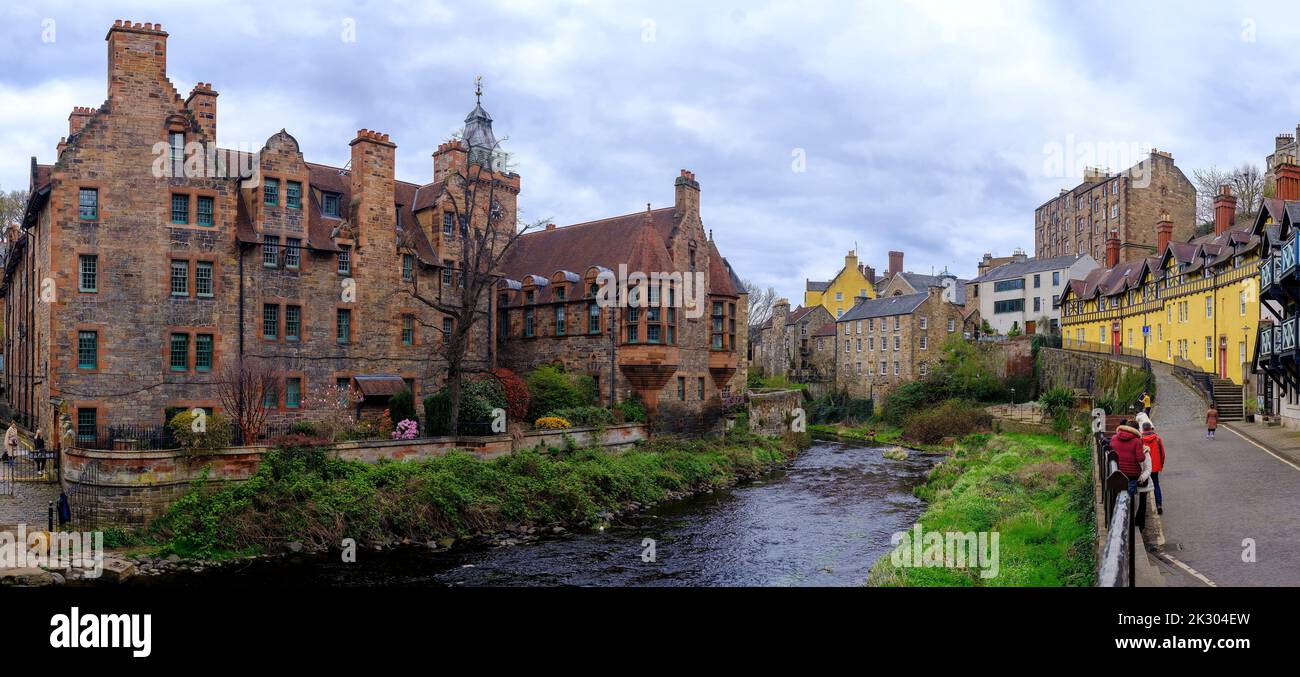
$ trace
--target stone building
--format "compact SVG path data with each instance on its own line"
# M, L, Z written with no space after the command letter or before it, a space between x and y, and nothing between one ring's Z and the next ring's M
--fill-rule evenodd
M836 388L858 398L879 398L900 384L925 377L942 356L942 343L952 334L962 332L963 306L946 298L948 288L935 285L920 293L893 295L862 301L836 322Z
M817 330L834 322L831 313L822 305L796 308L792 313L787 299L780 299L774 304L772 315L759 329L759 339L755 346L755 364L764 376L782 376L798 382L826 380L831 376L824 363L819 365L814 358L813 337Z
M705 425L727 396L743 391L748 361L748 303L743 284L703 226L700 214L700 185L692 172L682 170L676 180L673 206L562 227L550 227L522 235L503 262L497 302L499 362L521 372L542 364L562 364L568 371L592 375L605 403L637 395L656 415L663 426L679 429ZM618 280L618 288L632 290L626 302L611 305L602 301L602 273ZM639 272L652 282L639 286L630 281ZM654 285L652 275L659 275L661 282Z
M1177 226L1171 236L1174 241L1186 241L1193 236L1195 229L1196 190L1193 184L1176 165L1170 153L1153 149L1148 158L1115 175L1096 169L1089 169L1080 184L1047 201L1035 210L1035 257L1042 259L1071 255L1088 254L1098 261L1104 261L1106 242L1114 236L1120 243L1120 259L1125 262L1153 255L1157 249L1157 234L1154 227L1162 214L1167 213Z
M503 168L489 115L477 103L466 120L462 138L436 145L427 181L409 183L395 177L396 140L364 129L350 141L350 161L345 169L306 161L295 138L282 129L253 152L216 148L218 92L204 82L183 98L167 79L167 34L160 25L117 21L108 31L108 98L97 108L75 107L52 165L31 164L30 200L0 287L4 316L5 398L25 426L50 433L57 408L66 404L80 437L89 438L114 425L158 425L180 408L222 409L214 382L230 363L265 364L276 372L276 386L267 399L273 421L311 417L310 396L334 385L351 385L362 395L383 396L405 385L419 399L440 387L447 370L441 347L455 328L452 313L435 310L416 296L454 307L478 306L484 318L466 339L466 369L482 369L498 364L522 370L550 358L529 350L498 351L510 334L494 328L496 294L489 293L477 303L462 298L474 242L484 232L515 233L520 176ZM619 351L621 384L672 390L671 376L711 375L724 385L737 369L728 322L745 322L743 310L734 310L735 280L698 221L698 183L682 176L677 207L650 214L663 256L711 275L710 300L722 303L724 343L717 359L707 349L711 317L681 320L680 339L659 351L646 345ZM553 292L557 270L591 271L573 260L533 256L537 245L580 230L598 234L584 244L591 264L616 265L626 260L622 253L598 257L596 246L617 249L617 235L586 225L525 236L505 273L521 279L535 271L546 278L530 286ZM582 351L568 345L565 364Z

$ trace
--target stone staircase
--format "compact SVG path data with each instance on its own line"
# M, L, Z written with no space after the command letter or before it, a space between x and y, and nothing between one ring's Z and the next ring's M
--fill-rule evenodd
M1214 401L1219 413L1219 421L1244 421L1244 409L1242 391L1242 387L1229 380L1211 376L1210 379Z

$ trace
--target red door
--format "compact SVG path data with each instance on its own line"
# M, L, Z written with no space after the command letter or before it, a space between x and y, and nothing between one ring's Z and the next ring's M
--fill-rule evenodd
M1112 329L1112 353L1118 355L1122 353L1122 335L1120 329Z

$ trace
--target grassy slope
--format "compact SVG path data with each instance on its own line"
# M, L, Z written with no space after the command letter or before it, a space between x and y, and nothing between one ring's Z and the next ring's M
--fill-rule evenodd
M342 538L355 538L357 542L410 539L418 541L495 532L514 527L587 524L597 521L602 513L622 511L632 502L644 506L703 489L728 485L740 478L758 475L793 456L793 445L745 434L735 434L721 440L665 441L642 445L619 455L586 448L552 453L528 451L485 462L460 451L425 461L370 464L330 459L317 450L281 450L270 454L252 480L213 491L192 490L155 523L143 539L161 552L209 558L258 554L290 540L315 548L338 547Z
M998 531L1000 540L1000 572L996 578L980 579L978 569L894 568L887 554L873 568L868 584L912 586L1091 586L1094 574L1092 496L1088 472L1088 450L1047 435L1004 434L972 436L962 443L951 459L936 467L915 493L930 505L919 521L925 531L945 532Z

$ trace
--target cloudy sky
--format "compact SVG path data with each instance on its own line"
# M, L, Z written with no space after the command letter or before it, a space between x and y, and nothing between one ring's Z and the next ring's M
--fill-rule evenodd
M282 126L296 136L310 161L343 165L357 128L385 131L398 143L398 177L419 183L430 180L432 149L458 127L473 104L473 78L484 76L484 101L522 176L524 217L566 224L672 204L672 180L681 168L693 169L702 185L704 222L741 275L798 300L805 279L832 276L855 243L863 260L883 270L889 249L906 251L906 268L926 273L946 267L968 277L981 254L1033 248L1032 209L1076 180L1081 167L1056 168L1055 159L1128 165L1150 146L1171 151L1185 172L1212 164L1262 163L1277 133L1294 131L1300 118L1295 81L1300 28L1286 4L1210 2L742 2L543 2L538 0L284 3L223 0L217 2L5 3L0 18L0 189L25 188L30 155L49 163L73 105L98 106L105 99L105 32L115 18L162 23L169 34L169 76L183 95L199 80L219 90L219 142L257 147Z

